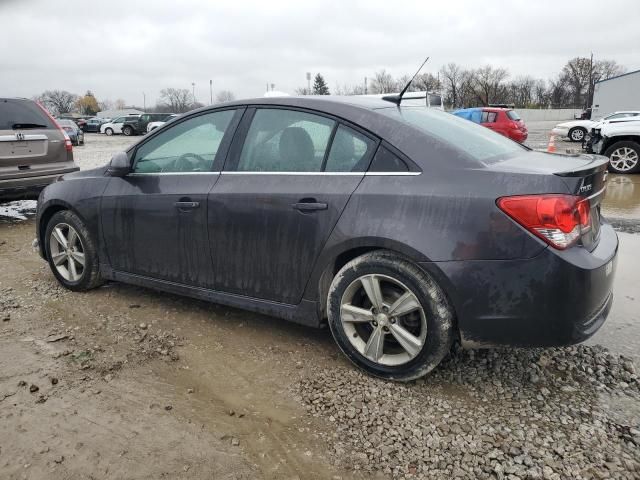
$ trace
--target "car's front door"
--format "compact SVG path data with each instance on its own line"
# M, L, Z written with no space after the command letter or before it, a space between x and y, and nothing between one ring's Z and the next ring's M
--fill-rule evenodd
M315 262L351 195L361 181L376 145L375 140L330 118L302 111L279 108L261 108L247 111L235 139L224 171L209 196L209 237L217 290L290 304L299 303Z
M219 177L219 171L241 114L241 110L227 109L188 117L138 146L133 154L132 173L122 178L111 178L102 199L101 216L103 236L111 266L115 270L179 283L206 287L212 285L211 262L207 238L207 195Z

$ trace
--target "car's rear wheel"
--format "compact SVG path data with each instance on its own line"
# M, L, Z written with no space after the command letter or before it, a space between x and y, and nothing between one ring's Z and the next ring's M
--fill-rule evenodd
M330 329L340 348L353 363L373 375L394 380L407 381L421 377L436 367L449 351L454 338L454 314L446 296L437 283L424 271L406 259L390 252L376 251L361 256L346 264L333 279L328 296L328 316Z
M575 142L582 142L586 134L587 133L585 129L581 127L575 127L571 129L570 129L568 133L568 137L570 141Z
M640 144L630 141L623 141L612 144L605 152L605 156L609 157L609 171L616 173L635 173L640 171Z
M110 136L114 134L114 132L112 128L106 128L105 130L105 134L108 136Z
M83 291L99 286L102 282L99 272L99 264L96 245L82 220L73 212L66 210L54 214L47 225L45 236L45 250L50 267L57 280L66 288L76 291Z
M123 134L126 136L130 136L133 134L133 130L132 127L128 126L125 126L122 130Z

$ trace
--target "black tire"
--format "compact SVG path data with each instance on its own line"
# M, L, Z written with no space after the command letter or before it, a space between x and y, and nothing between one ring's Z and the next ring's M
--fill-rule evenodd
M122 129L122 133L126 136L130 136L133 135L133 128L130 126L126 126Z
M106 128L105 130L105 134L108 136L112 136L114 133L113 129L111 128Z
M96 244L92 236L81 219L74 213L68 210L64 210L54 214L47 224L44 239L44 247L49 265L55 277L65 288L75 291L86 291L97 287L103 283L99 270L99 263ZM79 279L75 281L68 280L59 272L53 261L51 249L51 238L53 229L61 225L67 225L72 227L78 235L84 255L84 260L85 264Z
M640 171L640 144L632 141L620 141L613 144L606 149L604 155L610 159L608 170L613 173L623 174L636 173ZM635 165L625 170L620 168L611 163L612 161L612 156L621 149L630 149L635 152Z
M444 292L431 276L407 259L387 251L375 251L363 255L347 263L335 276L330 287L327 300L328 322L334 338L342 352L356 365L372 375L392 380L408 381L424 376L439 364L449 351L454 340L455 330L454 312ZM380 275L400 282L414 294L424 312L426 319L426 337L420 351L407 362L400 365L385 365L372 361L357 350L348 338L341 317L341 308L343 296L363 275ZM395 342L393 335L389 335L390 341Z
M587 132L583 127L574 127L569 130L568 135L569 141L574 142L582 142L584 139Z

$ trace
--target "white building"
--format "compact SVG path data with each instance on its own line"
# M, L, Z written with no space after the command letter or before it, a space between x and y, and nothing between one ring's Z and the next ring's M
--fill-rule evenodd
M640 110L640 70L630 72L595 83L591 119L597 119L616 111Z

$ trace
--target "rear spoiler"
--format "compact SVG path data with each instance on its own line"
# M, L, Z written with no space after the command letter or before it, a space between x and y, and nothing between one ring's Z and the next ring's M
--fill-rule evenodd
M586 159L590 159L590 162L579 168L563 171L553 173L555 175L563 177L582 177L597 173L606 170L609 160L608 158L600 155L595 155L577 154L574 156L579 156Z

